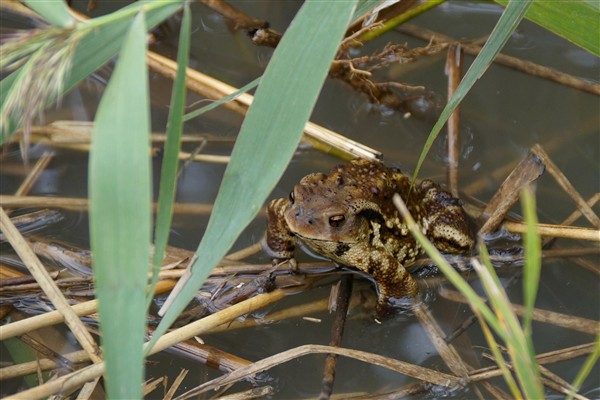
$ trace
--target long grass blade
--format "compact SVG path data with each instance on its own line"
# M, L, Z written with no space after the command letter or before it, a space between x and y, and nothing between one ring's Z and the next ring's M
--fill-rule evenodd
M332 2L309 1L303 5L275 51L258 88L252 105L245 119L223 179L206 232L197 251L198 257L192 266L190 279L185 282L178 295L171 304L156 331L149 348L171 324L193 297L197 290L213 268L226 253L238 236L259 210L267 196L281 176L298 144L304 127L310 115L333 58L354 10L356 1Z
M75 20L71 14L65 1L61 0L46 1L32 0L24 0L24 2L28 7L32 9L48 22L53 25L66 28L74 25Z
M508 5L504 11L479 55L478 55L461 81L455 93L444 108L438 120L432 129L428 137L421 153L416 167L412 176L413 180L417 177L421 167L433 143L439 134L442 128L455 109L475 83L483 74L508 40L531 5L532 0L513 0Z
M183 120L187 121L199 116L215 108L236 98L242 94L247 92L252 89L258 86L262 77L257 78L236 91L218 100L214 101L207 105L197 110L192 111L184 115Z
M573 391L577 392L585 380L589 375L600 357L600 332L596 337L594 348L593 352L587 357L583 365L572 383ZM570 393L565 399L570 400L573 398L573 393Z
M490 352L491 351L495 361L502 373L504 379L514 399L518 400L523 399L523 397L516 382L513 377L511 372L507 366L498 344L495 339L493 334L485 321L478 312L477 310L474 310L475 315L477 315L485 338L488 343Z
M527 231L524 237L524 248L526 260L523 272L523 279L524 301L525 313L523 317L523 326L526 336L531 340L532 329L531 325L533 312L535 306L541 270L541 240L537 230L537 222L535 198L531 189L526 189L521 192L521 202L524 216L527 227Z
M188 64L190 43L191 25L191 17L189 7L186 3L184 7L180 31L177 60L178 66L176 77L173 85L170 109L167 126L167 136L161 170L157 217L156 216L153 264L153 273L148 296L148 305L154 295L154 289L158 280L158 275L168 241L173 211L173 206L175 197L179 159L180 142L183 125L183 115L185 107L186 91L186 69Z
M124 42L117 65L100 103L96 117L90 157L90 232L100 316L106 367L106 379L109 398L141 398L143 374L143 347L145 328L145 298L151 235L151 190L149 97L146 58L146 30L144 14L140 13L134 20Z
M513 310L506 294L492 266L486 262L485 266L482 265L475 259L472 263L481 280L488 298L503 328L501 330L507 334L505 342L512 360L518 381L519 381L525 398L543 398L543 387L541 383L540 373L531 341L526 336ZM479 247L480 253L485 255L482 258L489 260L485 246L482 241Z

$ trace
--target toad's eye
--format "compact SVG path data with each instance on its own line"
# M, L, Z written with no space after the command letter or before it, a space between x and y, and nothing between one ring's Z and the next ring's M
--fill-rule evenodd
M339 227L343 224L345 220L345 216L343 215L335 215L329 218L329 224L333 227Z
M292 190L289 195L289 199L292 204L293 204L295 199L294 194L294 193Z

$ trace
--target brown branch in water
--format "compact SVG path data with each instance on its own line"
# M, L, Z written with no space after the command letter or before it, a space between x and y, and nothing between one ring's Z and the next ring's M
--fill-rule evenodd
M432 46L410 49L405 45L394 44L385 46L380 52L371 55L348 59L338 59L333 61L329 73L329 77L345 82L366 96L371 103L383 105L391 109L402 111L408 111L410 103L414 100L412 93L419 92L420 96L426 96L425 88L421 86L413 86L396 82L376 82L372 76L372 71L392 63L402 63L411 62L424 55L436 54L446 46ZM405 94L400 94L395 91L398 90Z
M526 158L522 160L519 164L505 180L487 205L481 216L486 221L479 231L479 235L487 235L497 230L500 224L504 219L506 215L518 199L521 188L535 181L544 172L544 166L540 159L536 156L534 152L530 152Z
M499 53L494 59L494 63L506 66L525 73L593 94L600 95L600 84L593 83L553 69L531 62L522 60L518 58ZM400 32L418 38L427 42L445 43L456 42L457 40L434 31L423 28L410 24L404 24L398 28ZM468 54L476 56L483 49L481 45L474 44L462 42L463 50Z
M448 186L450 191L454 197L459 197L458 186L458 169L460 154L460 105L458 105L448 119L447 125L448 177ZM445 72L448 77L448 102L452 98L461 80L462 72L462 49L460 43L454 43L449 45L446 59Z
M335 312L331 330L331 338L329 346L338 347L341 345L347 314L349 307L352 290L352 285L353 275L344 275L338 285L334 286L337 290L332 290L332 294L336 292L335 301ZM335 372L337 364L337 356L334 354L328 354L325 361L324 373L321 386L321 391L319 395L319 400L326 400L330 398L333 388L335 377Z
M246 14L237 8L232 6L225 1L221 0L199 0L199 2L203 4L222 15L230 21L234 30L245 30L252 29L265 28L269 25L266 21L254 18Z
M218 396L218 400L246 400L269 397L270 398L276 393L273 387L269 385L266 386L258 387L250 389L240 392L222 396Z
M598 332L599 322L584 318L564 314L551 311L534 308L532 318L536 321L546 323L565 328L592 335L596 335ZM449 300L466 304L468 304L467 300L458 292L443 288L439 290L439 294L443 297ZM525 311L523 306L516 304L511 304L513 311L520 316L524 315Z

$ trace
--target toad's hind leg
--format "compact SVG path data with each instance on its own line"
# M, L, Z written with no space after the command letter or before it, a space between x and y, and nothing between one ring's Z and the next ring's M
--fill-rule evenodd
M418 221L427 226L426 235L436 248L447 253L467 253L472 249L474 242L466 214L462 207L460 200L454 197L448 192L442 189L436 184L429 180L425 180L420 184L420 189L422 196L420 207L426 211L425 221Z

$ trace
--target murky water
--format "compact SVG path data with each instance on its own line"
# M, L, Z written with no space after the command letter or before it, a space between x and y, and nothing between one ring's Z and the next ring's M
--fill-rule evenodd
M484 182L467 195L483 201L489 200L504 177L494 178L491 172L521 159L532 145L539 142L586 200L600 190L600 139L598 117L600 102L596 96L494 64L462 104L462 154L459 182L464 189L479 181ZM327 81L311 120L385 153L385 160L410 172L415 165L421 147L434 121L435 110L424 110L422 119L372 106L361 96L343 83ZM254 47L241 33L230 33L222 17L195 3L191 66L237 87L260 75L272 54L270 49ZM379 325L372 321L372 308L359 307L350 313L342 345L445 371L446 367L415 317L401 314ZM328 344L331 318L327 311L307 315L321 320L320 324L299 317L250 329L236 330L202 337L206 343L252 361L304 344ZM595 273L568 259L544 261L537 306L545 309L596 320L600 319L598 267L599 257L587 257ZM529 22L523 23L502 52L516 57L545 65L598 84L599 59ZM413 23L458 38L476 39L489 34L502 9L494 5L475 2L453 2L434 9ZM324 356L306 356L276 367L258 377L258 382L274 385L277 398L309 398L319 395ZM87 194L87 155L61 150L30 194L84 198ZM341 357L338 364L334 393L370 393L392 391L414 380L380 368ZM379 78L425 86L441 102L446 94L445 53L422 58L413 64L396 65L377 73ZM183 169L177 196L179 202L210 203L215 198L224 165L192 162ZM65 98L61 109L48 111L46 122L61 119L91 120L110 70L106 69ZM306 173L329 170L338 160L307 148L299 150L271 197L287 196L291 187ZM558 223L575 209L573 204L547 173L537 184L538 212L541 222ZM174 355L159 355L148 365L148 376L177 375L182 367L191 369L181 388L191 388L219 373ZM239 129L241 117L225 109L216 110L187 123L185 132L233 138ZM534 337L536 352L541 353L593 341L593 336L535 322ZM238 2L238 7L270 22L272 27L282 32L301 4L297 2ZM443 299L432 285L427 290L430 309L449 333L471 315L468 307ZM194 250L200 240L208 217L181 215L174 218L171 245ZM86 214L68 213L66 220L45 234L82 246L88 246ZM152 74L152 121L155 131L164 131L170 94L170 82ZM475 323L455 345L473 366L490 364L477 358L488 346ZM436 142L420 176L445 180L445 152L443 140ZM271 312L329 296L330 282L287 298L267 310ZM361 54L368 54L391 42L422 46L426 43L395 31L361 48ZM14 193L22 177L8 172L8 165L19 161L17 151L3 158L2 194ZM234 248L244 247L257 241L263 235L265 220L260 216L241 236ZM582 358L547 366L567 381L572 381L581 365ZM472 386L453 392L428 391L416 397L469 399L477 397ZM600 374L597 366L585 383L581 393L593 397L600 395ZM175 33L152 46L153 50L174 57L177 38ZM353 290L373 295L373 286L366 280L356 277ZM209 144L206 153L228 154L231 143ZM521 303L521 290L519 282L506 288L513 302ZM500 278L508 280L520 268L516 266L500 269ZM591 246L595 243L572 243L561 239L560 246ZM238 384L233 390L247 388L247 384ZM33 158L43 150L36 145ZM267 257L259 255L255 259L265 262ZM467 65L474 58L465 54ZM492 382L504 387L499 378ZM200 98L190 95L190 102ZM299 254L299 260L310 259Z

